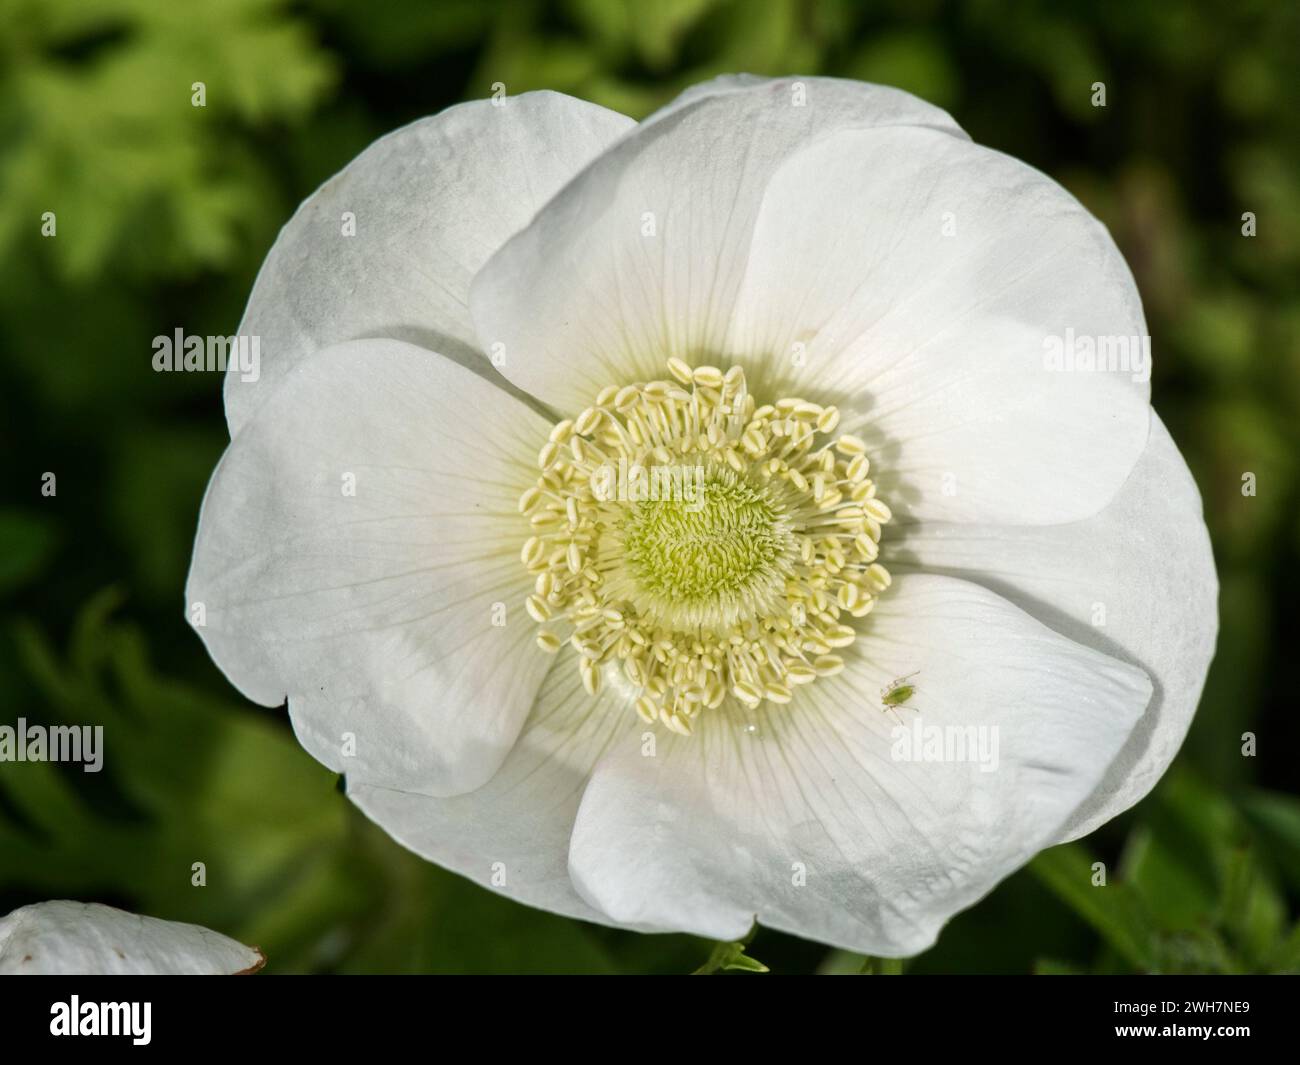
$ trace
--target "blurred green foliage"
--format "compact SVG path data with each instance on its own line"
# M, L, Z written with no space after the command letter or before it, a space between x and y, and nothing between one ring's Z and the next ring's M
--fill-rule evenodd
M1300 745L1293 705L1300 667L1290 648L1300 601L1300 196L1300 121L1294 64L1300 49L1300 8L1290 2L1102 0L1092 4L833 0L572 0L507 3L407 0L0 0L0 355L5 376L0 517L0 721L103 721L112 740L105 771L95 776L39 763L0 769L0 909L65 895L208 925L267 950L271 971L680 972L745 967L754 956L777 972L1300 971L1300 812L1292 754ZM546 86L642 116L696 80L729 72L836 74L899 85L952 110L976 140L1016 155L1065 182L1111 229L1138 277L1156 347L1155 401L1201 485L1222 579L1220 644L1201 710L1177 765L1150 798L1085 841L1046 853L949 926L934 949L903 964L854 957L761 929L747 947L614 932L520 908L408 854L362 818L293 738L282 716L240 703L181 619L181 592L202 489L227 439L216 378L150 372L151 337L180 327L197 334L232 332L262 257L297 202L379 134L461 99ZM1242 758L1240 735L1258 734L1258 757ZM1091 887L1093 862L1107 863L1108 887ZM57 239L40 235L45 211L57 212ZM193 862L206 863L208 887L190 886ZM1107 83L1107 107L1090 105L1094 81ZM44 472L58 474L57 496L40 495ZM1258 235L1242 236L1242 213L1256 215ZM194 82L205 83L206 107L191 106ZM1257 475L1257 495L1242 495L1244 473Z

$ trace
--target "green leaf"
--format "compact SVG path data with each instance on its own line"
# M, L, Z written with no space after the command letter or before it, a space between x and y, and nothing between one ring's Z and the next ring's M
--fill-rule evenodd
M315 763L268 711L252 711L210 698L154 673L138 630L111 618L121 596L111 590L92 599L79 614L65 655L56 655L36 627L19 624L12 633L20 661L45 700L28 718L103 728L102 771L87 774L81 765L25 762L8 768L0 777L0 881L44 884L46 896L108 896L132 901L133 907L152 915L201 923L252 942L244 929L318 873L320 862L345 841L346 809L332 773ZM206 886L191 884L196 861L206 868ZM270 955L279 945L272 937L259 943Z
M14 245L39 249L66 279L85 283L126 264L143 276L171 276L229 262L241 246L241 228L262 212L261 176L244 129L302 116L315 106L335 79L334 63L317 46L283 0L190 0L186 4L114 3L95 22L77 16L82 0L42 0L40 16L0 19L0 51L6 56L4 104L0 119L10 133L0 165L0 184L5 190L6 211L0 213L0 251L14 257ZM192 105L193 84L206 85L206 106ZM56 232L42 236L43 214L54 212ZM77 52L77 63L65 62L60 52Z
M1071 843L1044 851L1029 865L1033 872L1075 912L1088 923L1126 960L1137 969L1152 970L1156 967L1157 952L1153 932L1156 922L1135 893L1125 884L1108 879L1105 886L1093 886L1093 858L1081 844Z
M1267 853L1269 859L1281 872L1296 890L1300 890L1300 801L1293 796L1258 789L1246 794L1239 802L1248 820L1268 844Z

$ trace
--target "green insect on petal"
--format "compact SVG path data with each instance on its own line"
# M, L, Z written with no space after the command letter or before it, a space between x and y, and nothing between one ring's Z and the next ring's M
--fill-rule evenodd
M882 703L887 706L895 706L900 705L908 701L914 693L915 689L913 685L902 685L885 693L882 697Z

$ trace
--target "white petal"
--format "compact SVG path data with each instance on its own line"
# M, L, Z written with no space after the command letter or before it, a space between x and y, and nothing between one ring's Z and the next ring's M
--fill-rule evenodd
M1132 475L1109 506L1089 520L1060 526L1028 528L923 523L899 528L901 538L882 545L891 573L913 568L950 574L987 586L1069 638L1144 669L1154 681L1154 693L1147 710L1097 789L1066 826L1061 841L1084 835L1144 797L1164 773L1182 743L1196 709L1214 650L1217 631L1217 576L1198 489L1163 423L1152 413L1149 443Z
M579 809L570 855L571 874L583 895L618 921L729 939L742 935L753 922L853 950L892 956L913 954L931 945L943 923L1056 838L1062 825L1094 787L1148 701L1151 686L1141 671L1061 638L989 591L951 578L911 574L899 579L881 601L847 671L803 688L793 704L761 712L702 713L692 738L662 737L655 757L644 757L638 745L623 738L597 768ZM892 730L917 725L985 729L986 744L997 736L997 769L985 772L978 761L905 761ZM916 694L900 713L902 727L880 709L879 688L914 670Z
M932 129L900 127L835 132L795 154L781 166L766 189L727 346L733 360L749 365L751 387L760 396L800 395L839 405L846 415L840 427L865 439L880 492L901 517L1053 524L1089 516L1109 502L1146 445L1150 348L1140 300L1125 262L1103 226L1060 186L1016 159ZM1048 355L1069 336L1077 349L1095 338L1115 338L1113 369L1067 372L1049 367Z
M566 181L635 123L617 113L554 92L535 92L494 102L484 100L462 104L411 124L377 141L309 198L285 226L261 269L240 329L242 336L260 336L260 380L244 381L232 370L226 377L226 414L233 435L298 362L319 348L365 336L402 339L466 362L480 360L466 305L470 279L493 252L531 217ZM355 220L355 236L344 236L345 213Z
M550 661L534 644L534 627L522 605L533 583L518 558L529 525L517 512L518 495L535 479L534 456L548 429L544 421L496 386L433 353L392 340L340 344L305 360L230 444L205 498L187 590L189 614L217 664L246 696L267 706L287 701L298 737L318 760L358 781L449 795L479 786L496 769L526 716ZM203 604L202 625L195 621L196 604Z
M580 411L605 384L663 376L666 359L722 350L764 190L775 171L790 155L831 130L921 124L965 136L945 113L899 90L825 78L768 80L725 79L699 87L651 118L593 162L490 261L472 283L471 308L482 348L504 344L504 374L522 389L565 411Z
M580 899L567 874L568 842L581 795L592 766L618 737L644 732L626 694L607 684L594 700L583 689L571 647L557 657L520 736L498 772L484 786L468 794L442 799L349 783L348 794L365 813L404 846L426 858L520 902L573 917L604 923L611 920Z
M21 907L0 920L0 975L224 975L254 972L266 962L260 951L200 926L141 916L103 905L60 900Z
M772 78L749 74L724 74L688 87L674 99L641 122L641 127L648 126L706 98L727 96L756 97L796 108L815 106L819 114L816 120L826 129L864 125L903 125L935 128L966 136L952 116L936 106L903 90L851 79L795 76Z

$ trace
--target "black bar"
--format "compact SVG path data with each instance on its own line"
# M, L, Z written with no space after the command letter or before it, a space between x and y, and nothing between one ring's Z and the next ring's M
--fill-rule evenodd
M92 1052L112 1042L136 1051L222 1051L261 1055L276 1049L329 1052L394 1048L413 1040L438 1059L473 1053L464 1042L472 1034L484 1054L495 1060L516 1038L528 1053L581 1053L601 1027L613 1026L616 1043L647 1038L643 1025L652 1024L664 1039L720 1040L731 1048L764 1039L782 1023L811 1046L852 1024L864 1053L888 1046L891 1058L910 1046L927 1056L946 1047L968 1050L973 1042L1004 1049L1067 1049L1071 1052L1116 1044L1223 1045L1282 1037L1293 1032L1297 984L1283 977L921 977L820 980L816 989L796 987L797 978L746 976L670 989L628 986L654 978L570 978L541 987L536 977L249 977L65 977L12 978L0 983L0 1008L6 1060L21 1061L20 1051L52 1049L56 1044L80 1044ZM74 995L83 1016L89 1003L96 1021L113 1019L98 1008L99 1003L136 1003L138 1020L149 1003L148 1044L135 1046L132 1035L52 1035L51 1025L68 1015Z

